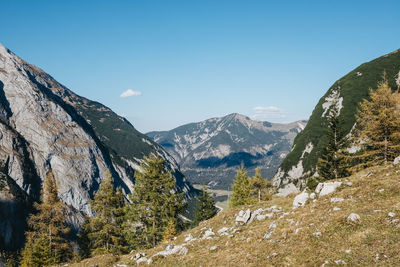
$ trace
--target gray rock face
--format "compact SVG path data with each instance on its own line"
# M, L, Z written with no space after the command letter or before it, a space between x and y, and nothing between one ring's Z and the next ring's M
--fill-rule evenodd
M76 95L38 68L25 62L0 44L0 159L2 182L5 186L0 187L0 215L8 214L8 217L0 216L0 225L12 225L0 229L0 240L5 240L5 247L11 247L17 233L22 231L12 226L20 225L14 221L16 217L11 215L15 205L27 205L39 199L41 184L49 170L53 171L57 183L59 198L74 210L92 216L89 200L97 190L108 169L112 172L117 186L121 186L127 195L134 187L133 173L138 170L144 156L150 153L157 154L166 159L170 169L173 169L177 180L177 191L185 191L189 197L191 189L180 172L176 163L163 149L144 135L137 132L131 124L117 115L105 106ZM71 220L79 224L79 216ZM119 128L112 128L115 124ZM94 122L97 116L101 116ZM14 213L22 211L14 210Z
M255 167L260 167L262 175L268 178L272 178L282 160L290 151L294 138L305 126L308 121L299 121L287 124L279 124L253 120L243 115L234 113L220 118L212 118L201 122L184 125L168 131L147 133L147 135L164 147L176 160L191 183L206 184L214 188L230 189L238 168L243 163L251 176L253 174Z

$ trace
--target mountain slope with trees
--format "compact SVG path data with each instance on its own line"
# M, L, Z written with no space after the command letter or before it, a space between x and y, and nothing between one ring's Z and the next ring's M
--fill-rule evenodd
M343 122L342 126L343 134L348 135L355 125L356 119L355 115L360 103L364 100L368 98L370 88L376 89L379 81L381 81L383 73L385 72L389 87L393 90L398 90L400 87L400 49L361 65L334 83L320 100L314 109L305 129L295 138L292 150L282 162L274 178L274 185L283 188L293 188L293 185L299 188L305 185L306 178L315 175L316 172L317 160L328 143L329 139L327 131L328 115L333 105L337 107L339 115L339 119ZM356 148L352 147L350 151Z

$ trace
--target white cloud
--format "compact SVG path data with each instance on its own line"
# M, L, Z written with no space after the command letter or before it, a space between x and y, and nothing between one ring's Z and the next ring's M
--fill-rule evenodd
M139 91L134 91L130 89L129 89L125 91L120 95L121 98L125 98L133 96L140 96L142 93Z
M285 112L283 109L273 106L264 106L266 107L261 106L257 106L253 108L253 116L252 114L251 118L257 120L261 120L276 119L285 118Z

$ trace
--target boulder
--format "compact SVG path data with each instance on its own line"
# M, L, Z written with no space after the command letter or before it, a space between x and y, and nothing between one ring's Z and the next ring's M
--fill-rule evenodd
M248 209L245 211L241 210L236 218L235 222L237 226L238 225L242 225L246 224L249 219L250 219L251 213L250 209Z
M354 213L352 213L347 217L347 221L351 223L357 223L361 222L361 218L358 214Z
M336 191L336 189L342 185L342 182L339 182L335 181L337 182L332 182L320 183L318 184L315 191L319 196L320 197L330 194Z
M263 209L261 208L258 209L252 212L250 218L247 223L248 224L249 224L259 215L263 212Z
M304 206L307 201L309 198L309 194L307 192L303 192L301 193L294 198L293 204L293 208L297 208L301 206Z
M208 250L213 251L214 251L218 249L218 246L214 245L216 246L209 247L211 248Z
M212 229L213 228L208 228L210 229L206 230L202 238L203 239L211 239L215 234Z
M221 228L219 231L218 229L218 234L222 236L223 235L228 235L228 232L229 228L225 227Z
M268 232L264 235L263 239L268 239L272 236L273 232Z
M299 189L292 183L290 183L285 186L286 187L280 188L278 189L278 193L275 195L285 197L291 194L298 193L299 193Z
M269 229L274 229L278 226L277 225L275 221L271 223L269 227Z

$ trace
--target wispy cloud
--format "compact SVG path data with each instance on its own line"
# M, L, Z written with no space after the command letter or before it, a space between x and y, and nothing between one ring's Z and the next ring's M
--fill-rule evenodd
M266 107L261 106L257 106L253 108L253 116L252 114L251 118L257 120L261 120L276 119L285 118L285 112L283 109L273 106L264 106Z
M142 93L139 91L134 91L130 89L129 89L125 91L120 95L121 98L125 98L133 96L140 96Z

